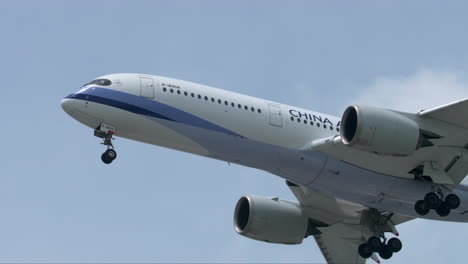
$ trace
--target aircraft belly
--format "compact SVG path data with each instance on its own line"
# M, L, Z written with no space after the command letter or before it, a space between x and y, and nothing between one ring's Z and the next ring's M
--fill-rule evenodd
M289 150L279 152L280 162L277 164L275 169L284 175L289 175L290 180L298 184L303 185L308 185L315 181L319 176L323 173L325 165L327 161L327 156L319 152L309 152Z

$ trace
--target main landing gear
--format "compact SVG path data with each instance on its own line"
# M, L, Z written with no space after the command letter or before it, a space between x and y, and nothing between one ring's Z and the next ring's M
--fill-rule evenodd
M452 210L457 209L460 205L460 201L459 197L455 194L449 194L444 197L440 189L435 192L431 192L426 194L423 200L417 201L414 206L415 210L419 215L423 216L428 214L433 208L439 216L444 217L448 216Z
M402 242L397 238L392 238L387 241L386 237L382 234L381 236L373 236L368 239L366 243L361 244L358 249L358 252L361 257L366 259L370 257L377 252L382 259L390 259L393 255L395 253L399 252L402 248Z
M371 209L365 213L364 212L361 220L365 227L364 229L366 234L362 239L363 243L358 248L358 253L363 259L372 258L378 262L378 258L373 254L377 253L382 259L388 259L392 257L394 253L399 252L402 248L402 244L401 240L395 237L388 239L385 235L386 231L392 233L398 236L398 233L391 219L394 213L388 212L383 212L375 209ZM365 238L367 236L367 241Z
M453 185L453 179L447 174L453 166L459 162L461 156L455 156L449 164L444 170L439 162L435 161L427 161L411 170L409 173L414 175L416 179L422 181L423 183L430 184L431 188L431 192L427 193L422 200L418 200L414 205L415 212L422 216L427 215L433 209L441 217L445 217L449 215L452 210L457 209L460 205L460 198L449 189L446 184Z
M109 164L117 158L117 154L112 143L113 137L113 131L109 130L106 132L96 129L93 134L97 137L103 138L103 142L100 144L107 146L107 149L101 156L102 163Z

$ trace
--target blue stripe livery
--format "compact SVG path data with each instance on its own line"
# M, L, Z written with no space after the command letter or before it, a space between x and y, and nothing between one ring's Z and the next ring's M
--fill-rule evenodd
M153 100L118 91L105 88L95 87L91 87L65 97L67 98L78 99L93 102L110 106L134 113L180 123L211 130L235 136L244 137L232 131L198 117L176 108Z

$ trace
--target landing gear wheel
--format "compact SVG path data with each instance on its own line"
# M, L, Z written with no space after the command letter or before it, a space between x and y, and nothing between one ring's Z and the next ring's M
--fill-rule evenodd
M106 150L104 154L111 160L112 160L112 161L116 159L117 155L116 151L113 149L110 149Z
M109 159L107 155L105 154L107 153L103 153L101 156L101 158L102 162L106 164L110 164L112 161L112 159Z
M416 202L414 208L417 213L422 216L427 215L429 213L430 209L427 205L425 201L421 200L420 200Z
M366 243L362 243L358 248L358 252L361 257L365 259L366 259L372 256L373 252L369 247L370 246Z
M431 193L426 194L424 198L424 200L427 205L430 209L435 209L439 207L442 201L441 200L437 194L433 192L429 192Z
M372 252L379 252L382 247L382 243L379 237L373 236L368 239L367 244Z
M384 245L379 252L379 256L383 259L389 259L393 256L393 252L392 251L388 245Z
M394 237L388 240L387 245L391 250L394 254L395 253L399 252L402 248L402 241L401 243L400 239Z
M116 159L117 155L116 151L112 149L108 149L101 155L101 159L105 164L109 164L114 160Z
M436 207L436 212L439 216L444 217L445 217L449 215L451 210L445 202L443 202L437 209Z
M450 194L445 197L445 204L451 209L457 209L460 205L460 201L459 197L455 194Z

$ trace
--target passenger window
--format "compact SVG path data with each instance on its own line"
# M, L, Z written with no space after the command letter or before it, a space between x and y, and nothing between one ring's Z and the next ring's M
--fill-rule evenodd
M212 100L210 101L215 102L215 99L213 98L210 99Z
M241 109L242 108L241 104L238 104L238 108Z
M312 121L310 121L310 125L313 126L314 124L314 122Z
M198 99L201 99L201 95L199 93L198 95Z
M166 92L168 90L165 88L163 88L163 91Z
M225 101L225 105L228 105L228 103L229 102Z
M186 96L189 94L185 91L184 94Z
M170 92L173 93L175 91L172 89L170 89Z
M326 129L328 127L325 125L323 125L323 128Z
M248 106L244 106L244 109L247 110L248 110Z
M223 102L219 99L218 98L218 103L221 104Z
M257 113L261 113L261 109L256 110L259 112Z
M317 127L320 127L320 123L317 123Z
M180 90L177 90L177 94L181 95L179 94L181 94Z
M304 124L307 124L307 120L304 120Z
M191 97L194 97L195 96L194 93L191 93Z
M234 107L235 107L235 105L232 101L231 106Z
M300 124L301 120L300 118L299 118L297 118L297 122L299 122Z
M208 101L208 97L206 96L204 97L206 101Z
M294 121L294 117L290 117L291 121Z

